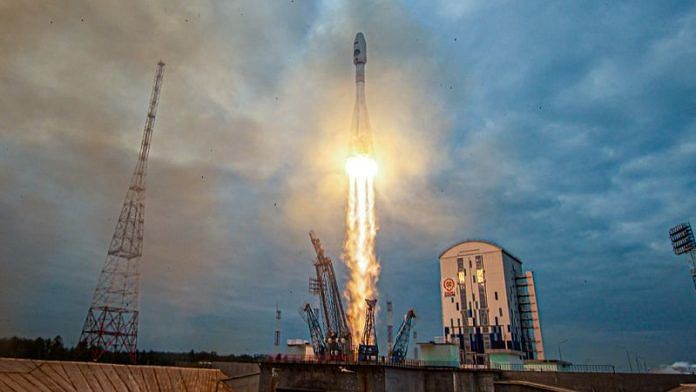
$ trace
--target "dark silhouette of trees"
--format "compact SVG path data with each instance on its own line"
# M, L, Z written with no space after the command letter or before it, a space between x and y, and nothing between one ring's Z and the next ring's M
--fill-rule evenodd
M90 349L85 343L81 343L74 347L66 348L61 335L53 338L40 338L33 339L15 337L7 338L0 338L0 357L52 360L91 361ZM172 366L176 365L197 366L205 367L216 361L255 362L259 361L265 356L245 354L241 355L219 355L216 351L208 352L203 351L199 352L192 350L182 353L154 351L137 351L138 364ZM105 353L100 362L129 364L130 360L126 354L119 354Z

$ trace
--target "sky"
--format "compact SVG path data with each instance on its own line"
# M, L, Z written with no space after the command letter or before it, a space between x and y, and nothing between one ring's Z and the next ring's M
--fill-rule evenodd
M212 350L222 353L272 353L275 306L283 310L282 338L309 338L297 309L312 298L307 289L314 254L306 232L314 228L334 260L341 285L347 277L341 259L346 188L344 168L354 96L353 36L362 30L368 45L366 93L380 169L377 180L378 254L383 269L379 281L380 303L392 299L397 320L410 308L416 309L419 341L441 335L438 255L449 246L473 237L497 242L535 271L546 351L554 358L562 341L563 358L578 363L612 364L626 368L626 352L651 366L679 361L696 362L696 299L686 259L673 256L666 231L675 224L696 218L696 41L696 5L690 2L412 1L284 1L0 2L0 336L62 336L68 344L76 344L137 156L156 62L167 62L148 168L144 252L141 265L139 348L163 350ZM377 333L382 342L386 334L384 311L379 313Z

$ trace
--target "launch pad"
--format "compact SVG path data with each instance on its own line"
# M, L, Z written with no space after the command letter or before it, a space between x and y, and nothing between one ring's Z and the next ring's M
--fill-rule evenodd
M373 156L374 152L372 135L365 97L365 67L367 60L367 45L363 33L357 33L353 45L353 62L355 66L356 97L349 146L350 155L346 161L346 173L349 181L346 215L346 233L343 252L343 260L348 268L349 276L344 292L339 291L332 260L326 255L316 234L310 230L310 238L316 254L314 263L315 276L310 278L309 291L319 298L320 308L314 309L308 302L301 307L300 312L308 327L314 357L321 360L344 361L377 362L379 358L375 320L377 309L377 284L380 268L374 249L377 230L375 207L374 179L377 173L377 163ZM412 322L416 314L410 309L398 333L395 346L391 348L391 332L387 356L392 361L403 361L407 354ZM343 305L343 295L348 300L346 309Z
M487 369L451 369L431 367L399 366L392 364L358 364L310 363L267 361L261 364L261 371L259 383L259 392L283 391L331 391L335 392L362 391L378 392L397 391L430 392L489 392L544 391L570 392L575 391L624 391L643 392L666 391L682 391L679 386L696 384L696 375L678 374L622 373L577 373L506 371Z

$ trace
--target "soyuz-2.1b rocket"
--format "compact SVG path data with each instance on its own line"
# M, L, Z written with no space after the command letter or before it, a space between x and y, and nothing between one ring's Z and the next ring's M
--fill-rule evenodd
M354 42L353 55L353 59L356 69L356 100L354 110L351 133L350 144L350 151L351 155L366 155L371 156L373 153L373 145L372 136L366 104L365 97L365 67L367 60L367 45L363 33L359 32L356 36Z

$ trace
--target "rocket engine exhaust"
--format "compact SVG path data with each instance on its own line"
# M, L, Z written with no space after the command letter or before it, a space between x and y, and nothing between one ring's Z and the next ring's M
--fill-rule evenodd
M350 276L345 292L349 305L347 314L354 341L359 341L365 324L366 306L366 299L377 299L376 285L379 277L380 267L375 254L375 239L378 227L376 223L374 181L378 167L373 155L373 144L365 97L365 67L367 60L367 46L363 33L358 33L355 38L352 58L356 68L356 99L350 137L350 155L346 163L346 170L349 181L346 217L346 236L344 246L344 260L350 272Z

